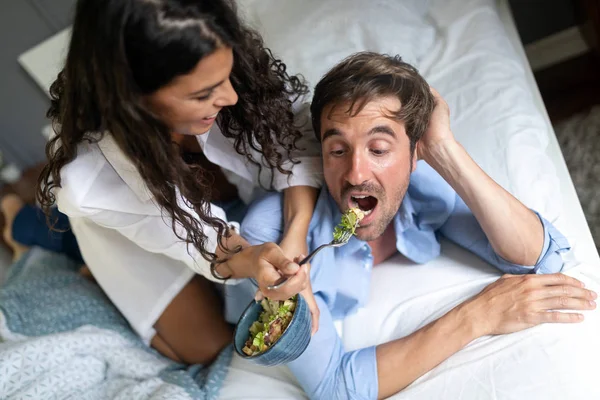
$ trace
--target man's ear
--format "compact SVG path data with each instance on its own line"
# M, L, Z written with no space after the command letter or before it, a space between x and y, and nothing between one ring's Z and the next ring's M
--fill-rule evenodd
M415 171L417 167L418 155L418 147L420 143L418 141L413 152L412 157L411 173Z

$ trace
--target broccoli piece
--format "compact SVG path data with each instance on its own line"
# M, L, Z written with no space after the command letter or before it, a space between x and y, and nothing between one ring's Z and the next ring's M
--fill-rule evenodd
M364 217L364 212L357 208L350 208L342 215L340 223L334 228L333 237L335 241L340 241L345 234L349 232L354 235L359 223Z
M257 347L260 351L264 345L264 339L265 333L266 332L262 331L256 334L253 340L253 346Z
M279 307L277 314L279 317L283 317L286 316L289 311L290 311L289 308L284 305L283 305Z

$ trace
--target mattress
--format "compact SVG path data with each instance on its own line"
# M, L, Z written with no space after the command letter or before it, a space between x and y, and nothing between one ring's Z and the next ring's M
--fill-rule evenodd
M453 111L459 108L459 115L453 115L453 127L463 131L456 135L486 171L528 205L547 215L568 238L574 250L565 257L567 273L580 279L597 292L600 287L600 261L558 144L520 42L506 1L464 0L428 1L430 9L423 19L436 27L439 36L430 50L419 62L420 70L436 88L441 87ZM578 325L544 325L510 335L479 338L392 398L397 399L575 399L600 398L600 389L595 374L600 356L600 319L597 312L587 312L585 321ZM342 337L346 349L351 350L385 342L408 335L477 293L499 277L499 273L483 261L448 242L442 242L442 256L427 264L417 265L399 255L374 268L368 305L342 322ZM287 367L265 368L252 365L235 356L221 394L221 399L306 399ZM451 91L460 92L471 83L481 68L490 80L511 81L511 87L505 90L502 85L485 87L478 94L496 104L506 100L514 108L495 127L509 132L482 131L488 135L482 138L472 133L476 126L491 125L485 114L479 113L486 105L471 110ZM269 26L259 25L269 46ZM514 148L498 142L504 139L513 141ZM502 55L502 62L492 62L497 53ZM489 153L490 148L501 148L497 153ZM302 64L293 60L289 68ZM281 58L288 63L288 53ZM486 50L495 53L488 58ZM319 74L311 72L308 79ZM512 164L514 171L507 171Z

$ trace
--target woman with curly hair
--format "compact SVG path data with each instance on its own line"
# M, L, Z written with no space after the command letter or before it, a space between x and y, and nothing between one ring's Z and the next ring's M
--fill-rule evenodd
M273 57L258 34L241 23L232 0L78 0L66 64L51 88L52 104L48 113L57 135L47 144L48 164L41 175L38 199L46 210L56 203L60 211L68 216L85 260L97 282L142 338L166 356L181 362L202 363L212 360L231 339L231 327L224 322L220 296L209 280L230 283L243 278L254 278L263 294L274 299L283 299L300 292L308 299L315 322L318 312L310 286L308 269L292 261L306 252L306 234L322 176L318 145L314 142L309 119L300 103L307 89L298 77L288 75L284 64ZM247 204L267 188L284 191L285 235L281 243L251 246L236 233L235 223L227 222L227 216L239 221ZM293 276L284 287L273 291L267 288L283 276Z

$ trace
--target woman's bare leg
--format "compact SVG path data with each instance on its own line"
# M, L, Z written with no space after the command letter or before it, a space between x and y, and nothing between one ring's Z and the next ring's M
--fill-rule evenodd
M16 194L6 194L0 202L0 208L3 214L5 223L3 231L3 237L6 243L10 246L13 251L13 260L16 261L25 253L29 250L29 247L22 245L14 240L12 234L12 228L14 220L18 213L26 205Z
M212 284L206 279L197 275L189 282L167 307L154 326L157 333L151 342L152 346L162 354L178 362L193 364L207 364L214 360L221 350L231 342L233 329L224 321L222 301Z

